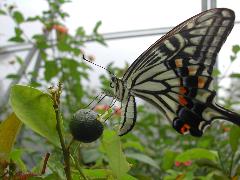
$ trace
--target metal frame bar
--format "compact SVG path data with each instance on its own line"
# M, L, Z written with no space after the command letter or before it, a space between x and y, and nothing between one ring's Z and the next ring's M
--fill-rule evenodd
M201 7L202 11L205 11L212 8L216 8L217 6L217 0L202 0L201 3L202 9Z
M163 27L165 28L160 28L144 29L140 30L124 31L120 32L106 33L102 34L103 38L107 41L112 40L122 39L139 37L150 36L159 35L167 33L167 32L173 28L169 27ZM28 43L23 43L21 44L2 46L0 50L0 55L3 55L17 52L26 51L32 48L32 44ZM92 42L95 40L90 40L87 42ZM2 52L1 50L2 48Z
M166 27L164 28L160 28L146 29L140 30L126 31L120 32L108 33L102 34L106 41L113 40L123 39L141 37L147 36L162 35L166 33L173 28L169 27ZM32 48L32 44L28 43L21 43L23 44L10 45L2 46L0 50L0 56L3 55L19 52L30 50ZM235 24L240 24L240 21L235 21ZM87 42L93 42L93 40L91 40Z

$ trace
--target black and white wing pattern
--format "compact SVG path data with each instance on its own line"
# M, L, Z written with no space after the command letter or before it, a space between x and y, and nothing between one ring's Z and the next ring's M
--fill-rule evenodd
M129 98L136 96L142 98L156 107L171 121L173 126L179 133L183 134L187 132L194 136L202 136L204 129L215 119L224 119L240 125L240 115L225 109L213 102L216 93L211 87L212 78L211 76L216 59L217 54L234 26L234 22L235 16L232 10L224 8L216 8L201 13L183 22L157 41L138 57L128 69L121 80L124 85L122 86L129 91ZM126 120L123 120L123 125L120 130L120 135L125 134L131 130L135 122L136 117L130 121L125 127ZM126 105L122 113L126 113ZM123 119L127 116L123 114ZM133 113L136 114L136 109Z

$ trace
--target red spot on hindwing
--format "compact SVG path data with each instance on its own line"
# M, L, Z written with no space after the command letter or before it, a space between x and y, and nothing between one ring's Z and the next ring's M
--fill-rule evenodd
M180 132L183 134L189 131L190 127L190 125L185 123L182 127L181 126Z
M186 99L181 95L178 96L179 100L179 104L183 106L187 105L188 103Z

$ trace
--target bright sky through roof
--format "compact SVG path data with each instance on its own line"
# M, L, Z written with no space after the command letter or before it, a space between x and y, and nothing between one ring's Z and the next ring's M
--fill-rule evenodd
M72 2L65 5L63 9L70 14L70 17L66 19L66 26L69 28L70 32L74 32L77 27L82 26L90 33L98 19L102 21L102 25L100 29L101 33L113 32L153 28L168 27L173 27L185 20L193 16L201 11L201 0L169 0L165 1L153 0L120 0L122 1L104 0L99 1L93 0L73 0ZM95 43L91 43L87 44L86 51L96 57L96 63L105 66L112 61L117 66L123 67L125 61L132 63L138 56L162 35L157 36L107 41L108 47L104 47ZM219 66L221 70L230 62L231 46L235 44L240 44L239 25L235 25L233 30L219 54ZM33 16L48 8L47 3L42 0L27 1L25 0L9 0L6 2L15 2L21 11L27 16ZM0 17L1 26L0 33L0 43L4 45L7 39L12 35L14 30L12 22L7 18ZM237 20L240 19L239 9L240 5L240 0L217 0L217 7L227 7L235 10ZM41 31L41 27L38 25L33 26L29 24L24 26L26 33L30 35ZM0 74L0 79L3 79L6 74L9 74L5 70L7 65L9 72L16 71L16 67L14 68L10 67L7 63L1 64L0 71L5 73ZM103 70L96 67L93 67L95 71L91 75L91 79L95 81L99 73L105 73ZM233 70L239 71L240 67L237 63Z

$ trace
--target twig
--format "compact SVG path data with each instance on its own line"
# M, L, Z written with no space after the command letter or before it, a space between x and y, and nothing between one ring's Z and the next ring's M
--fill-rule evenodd
M62 89L62 84L60 83L59 82L58 89L50 88L50 93L51 93L54 104L53 106L55 111L57 124L56 125L57 132L60 140L61 148L63 153L63 157L64 159L65 165L64 169L67 180L72 180L71 174L70 159L70 153L68 148L66 147L64 139L62 132L61 125L60 107L60 96Z
M45 174L48 160L50 156L50 153L46 153L44 160L43 166L41 171L41 175Z

